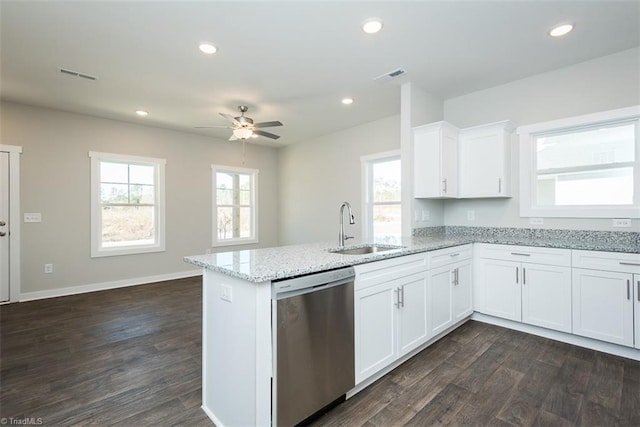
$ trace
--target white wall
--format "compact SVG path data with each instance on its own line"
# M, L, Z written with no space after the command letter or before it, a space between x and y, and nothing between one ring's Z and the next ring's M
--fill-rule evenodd
M22 211L42 213L42 223L26 223L22 225L22 293L52 290L76 286L97 284L195 270L194 266L184 263L183 256L204 253L211 244L211 163L241 167L242 145L222 140L145 126L5 102L1 106L1 144L23 146L21 186ZM166 252L98 258L90 258L90 170L89 151L95 151L166 158ZM277 149L247 144L246 167L259 169L260 244L250 247L278 245L277 205ZM54 274L43 274L44 263L54 264Z
M314 242L337 242L339 226L339 207L343 201L347 201L352 205L356 219L356 225L345 225L345 232L358 238L362 237L361 186L361 156L400 149L400 119L398 115L386 118L308 141L284 147L279 149L280 218L279 227L281 244L288 244Z
M640 49L636 48L575 65L444 101L444 119L459 127L466 127L503 120L511 120L518 126L636 105L640 104ZM518 163L519 151L516 137L512 152L513 197L509 199L449 200L445 202L445 225L529 227L528 218L519 218L519 167ZM544 228L640 231L640 220L634 220L632 229L613 228L610 219L545 219ZM475 210L475 221L467 221L467 210Z

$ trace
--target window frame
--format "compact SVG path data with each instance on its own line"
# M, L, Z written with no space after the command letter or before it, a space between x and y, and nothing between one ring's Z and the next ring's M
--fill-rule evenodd
M519 158L520 172L520 217L561 218L640 218L640 105L590 114L519 127L517 131L520 137L520 154ZM543 206L537 205L536 195L537 187L537 154L536 139L538 135L553 133L568 133L598 126L615 124L621 122L635 122L635 158L633 165L634 186L633 205L589 205L567 206Z
M374 224L373 217L373 207L377 205L399 205L401 210L400 223L400 238L402 235L402 212L403 208L402 197L402 189L401 187L400 200L396 203L386 202L377 204L373 202L373 164L391 161L400 161L402 170L401 150L393 150L391 151L383 152L369 155L361 156L362 208L362 231L363 239L368 240L374 239L374 235L373 228ZM402 188L402 172L400 178L400 184Z
M234 167L215 164L211 165L212 173L212 220L211 225L212 247L231 246L239 245L254 244L259 242L258 225L258 182L259 170L257 169ZM218 219L217 216L218 207L217 202L217 172L251 175L251 225L252 233L250 237L225 239L223 240L218 239L217 226Z
M165 227L165 171L166 159L108 153L89 151L91 163L91 258L161 252L165 251L166 232ZM102 162L117 163L131 165L154 166L154 222L155 242L150 244L134 244L110 247L103 247L102 241L101 171L100 166Z

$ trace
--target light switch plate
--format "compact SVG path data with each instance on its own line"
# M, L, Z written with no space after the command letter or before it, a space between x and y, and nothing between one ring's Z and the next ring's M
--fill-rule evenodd
M530 218L529 221L530 225L543 225L544 223L544 219L542 218Z
M24 222L27 223L37 223L41 222L41 213L24 213Z
M627 228L631 227L631 219L627 218L614 218L613 220L612 218L612 223L613 227L620 227Z
M467 220L472 221L476 220L475 219L475 211L473 210L468 210L467 213Z
M221 285L221 294L220 298L225 301L232 302L232 290L231 286L225 285Z
M421 213L422 213L422 221L429 221L430 217L430 211L425 209L423 209Z

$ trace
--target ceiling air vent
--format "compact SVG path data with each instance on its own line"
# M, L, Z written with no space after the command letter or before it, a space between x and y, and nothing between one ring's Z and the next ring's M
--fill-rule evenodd
M394 70L374 78L373 80L379 83L385 83L391 80L399 77L405 74L406 70L399 68Z
M94 81L97 80L97 77L84 73L62 68L59 69L60 73L67 75L81 78Z

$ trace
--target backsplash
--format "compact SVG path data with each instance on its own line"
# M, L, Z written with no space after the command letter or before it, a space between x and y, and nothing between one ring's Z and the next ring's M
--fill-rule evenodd
M438 236L451 238L460 237L477 237L483 239L533 239L556 240L577 240L594 241L619 244L634 247L640 247L640 233L634 232L579 230L543 229L500 227L479 227L457 226L438 226L434 227L429 227L417 228L413 230L413 236L420 237L434 237Z

